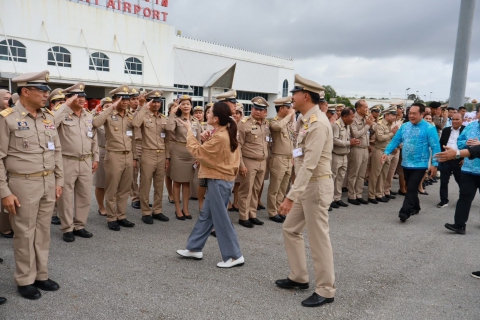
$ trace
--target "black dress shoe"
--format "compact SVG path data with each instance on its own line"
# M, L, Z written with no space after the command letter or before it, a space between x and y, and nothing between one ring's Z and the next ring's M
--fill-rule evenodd
M330 212L333 211L332 207L329 207L328 211Z
M27 285L25 286L18 286L18 291L22 297L31 300L36 300L40 298L41 296L41 294L39 290L33 285Z
M239 224L247 228L252 228L254 227L254 223L253 225L249 220L243 220L239 219Z
M195 197L190 197L189 200L196 201L199 199Z
M263 225L264 223L264 222L256 218L250 218L249 221L254 224L257 225Z
M111 230L115 231L119 231L120 229L120 227L117 221L113 221L111 222L107 222L108 228Z
M279 223L283 223L284 221L285 220L281 218L280 215L276 214L278 215L272 216L274 217L269 217L269 219L275 222Z
M341 207L348 207L348 204L345 203L341 200L337 201L336 200L336 204Z
M3 263L3 259L1 257L0 259L0 263Z
M360 204L360 202L354 199L348 199L347 202L351 204L359 206Z
M394 195L390 194L389 195L385 195L385 198L392 199L396 199L396 197Z
M172 200L168 197L168 201L170 204L174 204L174 201Z
M142 216L142 218L141 218L144 223L147 224L151 225L153 224L153 220L151 216L149 215L147 216Z
M141 208L140 201L135 201L131 203L131 206L135 209L139 209Z
M332 208L337 209L341 207L334 201L333 201L330 206Z
M375 200L379 202L386 203L390 201L386 198L384 197L383 197L381 198L376 198Z
M0 231L0 235L5 238L13 238L14 234L13 230L11 230L10 233L1 233Z
M300 283L293 281L288 278L286 279L277 280L275 283L278 287L286 289L308 289L309 287L309 283Z
M408 193L405 192L405 193L400 190L399 189L397 194L403 196L404 196Z
M391 191L390 190L390 195L394 195L393 196L397 195L397 192Z
M368 181L364 181L364 186L367 187L368 187Z
M367 201L362 198L357 198L356 200L360 203L366 205L368 205L368 201Z
M466 232L466 228L456 224L450 224L446 223L445 226L448 230L452 231L459 234L465 234Z
M66 242L74 242L75 240L75 236L74 238L73 232L67 232L63 234L63 240Z
M318 307L323 305L327 303L331 303L334 302L334 298L325 298L321 296L314 292L309 298L303 301L302 302L302 306L307 307Z
M210 235L214 237L218 237L216 235L216 231L214 230L212 231L211 231Z
M131 228L135 226L135 223L133 223L129 221L126 219L121 219L123 220L118 220L117 222L120 226L124 227Z
M344 193L348 192L348 188L347 187L343 187L342 189L342 193Z
M60 220L58 216L52 216L51 223L51 224L56 225L61 225L61 224Z
M102 216L107 216L107 214L102 214L100 210L98 210L98 214Z
M164 215L163 213L158 213L160 214L152 214L152 218L160 221L167 222L169 221L169 218Z
M185 220L185 216L183 214L183 209L182 211L182 215L180 216L177 215L175 211L175 213L176 219L184 221Z
M401 222L405 222L410 216L407 214L402 212L400 213L399 214L399 218Z
M182 213L185 218L185 219L192 220L192 216L190 215L186 215L183 210L182 208Z
M0 305L4 305L2 304L6 303L7 299L3 297L0 297Z
M154 206L150 203L149 206L150 207Z
M420 210L421 209L413 209L411 213L410 214L410 215L414 215L419 214Z
M239 209L234 206L233 204L232 207L229 209L227 210L230 212L239 212Z
M369 202L373 204L378 204L378 201L374 199L370 199L369 197L368 202Z
M419 190L418 189L418 193L422 195L429 195L426 191L422 192Z
M92 238L93 236L93 234L89 232L83 228L83 229L73 231L73 235L78 236L82 238Z
M285 221L286 220L286 216L284 215L279 214L280 217Z
M59 286L56 282L50 279L46 279L48 280L42 281L36 280L33 285L39 289L43 290L44 291L55 291L59 290L60 287Z
M257 210L264 210L267 208L265 206L261 205L257 205Z

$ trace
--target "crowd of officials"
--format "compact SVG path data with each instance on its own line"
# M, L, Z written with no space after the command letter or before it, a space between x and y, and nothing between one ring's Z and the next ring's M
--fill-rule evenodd
M189 201L198 200L200 215L184 249L176 253L185 258L203 259L202 249L210 234L217 237L222 257L217 267L229 268L243 265L245 261L228 212L238 212L238 225L248 228L265 224L256 216L259 210L266 209L270 220L283 225L284 239L291 272L287 278L275 282L281 288L309 288L302 230L307 227L315 270L315 293L301 304L308 307L333 302L335 293L333 259L328 226L328 211L350 206L380 205L400 196L406 196L398 216L402 222L421 211L419 195L426 194L426 186L437 183L440 175L440 208L448 206L448 183L452 175L460 187L460 198L455 215L455 223L444 225L450 230L463 234L472 201L479 186L480 161L461 157L459 149L479 145L480 128L478 106L474 119L464 117L467 110L433 102L426 106L417 102L405 110L404 102L369 107L366 101L358 100L352 109L340 104L329 104L324 98L324 88L315 82L296 75L292 95L274 101L276 117L266 120L269 103L262 97L253 97L251 115L244 116L243 104L237 102L235 89L215 97L218 102L194 107L190 95L181 95L162 112L162 91L143 92L125 85L117 87L92 112L85 108L85 84L78 83L68 88L50 91L48 71L24 74L12 80L18 87L16 95L0 89L0 196L2 203L0 230L2 237L13 238L16 265L14 277L20 294L27 299L41 298L40 290L55 291L60 286L48 277L47 265L50 240L50 224L60 224L64 242L75 242L75 237L90 238L94 235L86 229L93 185L100 215L105 216L108 228L113 231L136 226L127 219L126 210L129 197L133 208L140 210L143 223L151 225L155 221L168 222L170 218L163 214L163 192L166 185L169 202L175 205L175 219L190 220ZM438 164L436 154L454 149L454 159ZM269 180L266 207L260 202L265 180ZM399 178L400 190L392 191L392 181ZM367 199L363 196L364 188L368 188ZM346 203L341 199L344 192L347 196ZM153 186L153 203L149 198Z

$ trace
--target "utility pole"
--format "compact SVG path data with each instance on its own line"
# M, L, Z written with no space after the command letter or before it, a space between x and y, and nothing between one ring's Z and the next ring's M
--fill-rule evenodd
M476 0L462 0L461 2L459 19L455 52L449 101L449 105L457 109L464 104L468 69L472 30Z

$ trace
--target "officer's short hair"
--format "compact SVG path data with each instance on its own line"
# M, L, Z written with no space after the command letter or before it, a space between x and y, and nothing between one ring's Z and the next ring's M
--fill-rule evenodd
M354 114L356 112L355 109L347 107L348 108L344 108L341 112L341 117L349 116L349 115L353 113Z
M425 112L425 108L426 108L424 104L417 102L418 103L413 103L410 108L415 106L419 107L419 110L421 114Z

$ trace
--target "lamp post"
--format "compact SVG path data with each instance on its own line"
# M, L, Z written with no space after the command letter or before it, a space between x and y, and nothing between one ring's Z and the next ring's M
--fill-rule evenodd
M433 92L430 92L430 102L432 97L431 96L431 95Z
M406 95L405 106L407 104L408 98L408 92L410 89L411 88L407 88L406 91Z

